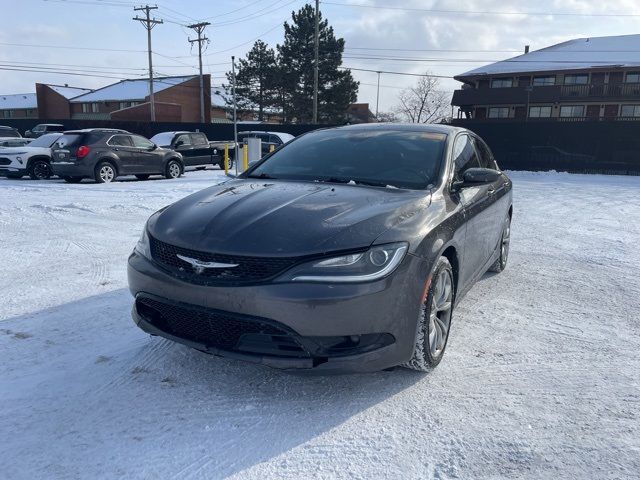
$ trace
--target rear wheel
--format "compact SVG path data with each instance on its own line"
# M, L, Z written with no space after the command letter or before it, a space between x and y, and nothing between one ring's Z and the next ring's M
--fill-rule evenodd
M34 180L38 180L49 179L52 175L52 171L49 163L45 160L35 160L30 166L28 172L30 178Z
M82 181L82 177L71 177L65 176L67 177L63 177L64 181L68 183L79 183Z
M511 217L507 216L504 223L500 246L500 255L494 264L490 268L491 271L499 273L503 271L506 267L507 262L509 254L510 238L510 231Z
M225 159L221 160L219 164L218 164L221 170L223 170L225 169L224 160ZM229 170L232 169L233 165L233 159L230 158L228 163L230 164L228 166Z
M103 161L104 162L99 162L95 169L95 173L94 178L97 183L111 183L116 177L116 170L114 166L109 162Z
M135 175L138 180L146 180L151 176L148 174L139 174Z
M418 371L429 371L440 363L447 344L452 317L454 298L454 285L452 267L445 256L439 258L427 289L427 294L421 305L413 356L404 366Z
M175 179L179 177L182 173L182 169L180 163L176 160L170 160L167 164L166 168L165 175L167 179Z

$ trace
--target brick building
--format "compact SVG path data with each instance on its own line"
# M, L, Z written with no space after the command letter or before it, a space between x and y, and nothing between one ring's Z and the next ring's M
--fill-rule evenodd
M58 85L36 84L36 94L0 95L0 118L24 118L65 120L69 119L150 121L149 84L148 79L132 79L119 82L94 90ZM200 122L200 89L198 76L154 77L154 99L156 115L156 121L179 122ZM210 75L203 75L205 98L205 122L211 122Z
M454 91L452 105L459 107L459 118L532 121L540 119L564 121L574 121L608 119L640 119L640 35L617 36L575 39L478 68L454 77L463 84L462 89Z

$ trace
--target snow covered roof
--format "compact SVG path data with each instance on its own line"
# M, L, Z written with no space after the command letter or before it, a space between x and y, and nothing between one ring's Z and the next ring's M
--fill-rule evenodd
M211 102L212 106L217 107L227 107L228 105L225 100L227 99L231 99L231 95L226 90L223 86L211 86Z
M63 86L47 84L47 86L61 95L67 99L71 99L78 96L88 93L92 92L91 89L75 87Z
M457 79L474 76L513 73L565 70L570 70L611 67L631 67L640 66L640 35L631 35L613 36L575 39L505 60L474 69L453 77Z
M103 101L130 101L134 100L139 101L144 100L149 93L149 79L127 79L111 85L106 86L83 95L76 97L71 100L72 103L79 103ZM154 94L171 87L180 84L197 77L193 76L163 77L154 78L153 84Z
M23 94L0 95L0 110L11 109L33 109L37 108L37 101L35 93L27 93Z

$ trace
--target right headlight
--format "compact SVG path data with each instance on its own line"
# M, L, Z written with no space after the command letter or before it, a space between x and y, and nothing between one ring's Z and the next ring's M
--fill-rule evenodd
M385 277L394 271L403 259L408 247L406 242L397 243L375 246L364 252L349 254L311 261L297 266L286 272L279 280L298 282L350 283L373 281Z
M151 255L149 237L147 231L147 224L144 225L143 231L139 240L135 247L135 252L144 257L151 260Z

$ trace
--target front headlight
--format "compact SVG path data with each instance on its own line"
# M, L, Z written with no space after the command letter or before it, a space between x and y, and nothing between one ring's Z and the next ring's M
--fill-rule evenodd
M148 235L147 230L147 225L145 224L143 231L139 240L135 247L135 252L144 257L151 260L150 244Z
M404 242L375 246L364 252L333 257L326 259L312 261L293 268L285 273L279 280L297 282L314 282L347 283L364 282L377 280L393 272L401 262L408 248L408 244Z

